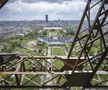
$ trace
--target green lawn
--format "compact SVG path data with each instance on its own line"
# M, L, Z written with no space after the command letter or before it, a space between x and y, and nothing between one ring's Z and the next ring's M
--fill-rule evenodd
M15 50L16 51L17 51L25 55L30 55L34 56L39 55L39 53L35 51L32 51L28 49L16 47Z
M62 55L60 56L64 55L65 55L65 54L62 48L52 48L51 51L52 55Z
M62 67L64 66L64 63L62 61L58 60L53 63L59 70L63 68Z
M56 31L54 32L49 32L49 36L57 36L57 32Z

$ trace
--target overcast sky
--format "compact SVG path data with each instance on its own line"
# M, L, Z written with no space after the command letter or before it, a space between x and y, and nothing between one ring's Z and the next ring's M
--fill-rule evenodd
M44 20L45 18L45 14L48 14L49 15L49 19L52 20L59 20L57 19L65 20L79 20L81 18L84 8L86 4L85 0L9 0L7 4L0 10L0 20ZM94 8L93 12L94 14L96 10Z

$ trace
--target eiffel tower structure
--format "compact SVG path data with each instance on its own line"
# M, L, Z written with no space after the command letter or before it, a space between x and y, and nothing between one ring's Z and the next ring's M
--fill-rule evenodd
M82 89L94 87L107 87L108 85L108 28L107 30L108 26L107 27L108 21L108 0L94 0L87 0L87 4L86 5L76 33L71 45L70 52L69 50L68 56L64 57L60 56L33 56L35 57L29 56L23 56L18 54L10 53L6 54L2 53L0 55L0 87L16 87L20 88L25 87L49 88L61 88L78 87L82 87ZM59 69L55 66L54 62L56 62L57 61L61 61L64 65ZM0 8L2 8L6 2L4 2L8 0L0 0ZM43 62L50 65L48 67L44 66L42 62ZM93 13L94 8L97 9L95 15ZM94 51L95 48L93 47L99 47L95 50ZM30 64L31 62L30 66L27 66L29 62ZM83 26L86 24L86 27ZM50 76L50 77L47 76L51 75ZM50 62L48 61L51 60Z

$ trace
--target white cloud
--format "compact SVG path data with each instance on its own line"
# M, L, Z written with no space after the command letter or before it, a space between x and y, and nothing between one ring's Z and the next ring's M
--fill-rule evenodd
M11 20L14 19L14 20L17 19L17 20L20 19L44 19L44 15L47 14L49 14L49 18L52 20L53 19L59 19L57 18L64 19L80 19L81 16L83 12L84 8L86 4L87 3L83 0L76 0L68 1L64 0L64 2L60 3L55 2L57 3L42 2L44 1L39 2L31 3L22 2L22 0L17 0L17 1L10 3L5 6L1 12L0 10L1 15L0 15L1 17L2 14L2 19L0 16L0 18L1 20L3 19L7 19L7 18ZM62 0L57 0L60 1Z

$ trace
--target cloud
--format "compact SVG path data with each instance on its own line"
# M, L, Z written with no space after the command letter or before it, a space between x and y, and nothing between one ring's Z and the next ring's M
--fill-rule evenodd
M81 17L86 4L87 3L83 0L73 0L71 1L67 0L69 1L63 0L65 1L61 0L10 0L7 5L5 5L0 12L0 20L16 20L33 19L31 20L38 19L44 19L44 15L47 14L49 15L49 19L52 20L60 18L61 19L76 19L74 20L78 19L78 21Z
M65 1L63 0L21 0L22 2L27 3L35 3L42 2L55 3L61 3ZM9 0L9 3L16 2L18 0Z
M42 2L55 3L63 3L65 1L83 1L87 2L87 0L21 0L22 2L27 3L35 3ZM19 0L9 0L10 3L18 1ZM95 1L100 1L98 0L92 0Z

